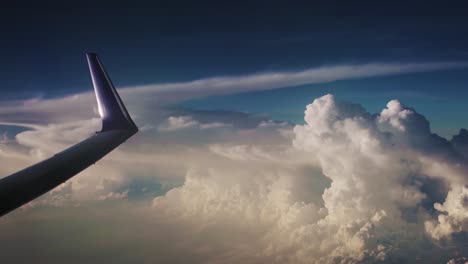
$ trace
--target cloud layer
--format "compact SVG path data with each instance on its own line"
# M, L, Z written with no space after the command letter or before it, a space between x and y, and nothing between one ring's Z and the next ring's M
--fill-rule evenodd
M140 133L93 167L44 196L0 220L0 248L5 249L4 259L45 263L103 262L124 263L128 261L186 263L372 263L376 262L391 263L437 263L462 260L468 256L466 249L468 225L468 133L464 129L450 141L431 133L429 121L415 110L393 100L378 114L368 113L361 105L336 101L332 94L318 98L305 107L304 126L278 122L241 113L184 111L164 107L171 103L194 96L198 92L203 95L254 89L269 89L283 86L456 67L461 64L372 64L357 66L329 67L293 73L262 74L236 78L217 78L180 84L149 86L124 90L123 96L141 129ZM0 174L5 175L44 158L88 136L99 129L99 121L88 105L94 99L90 93L64 98L6 103L0 107L0 114L7 128L13 125L29 128L14 135L5 130L0 145ZM19 254L27 249L29 255Z

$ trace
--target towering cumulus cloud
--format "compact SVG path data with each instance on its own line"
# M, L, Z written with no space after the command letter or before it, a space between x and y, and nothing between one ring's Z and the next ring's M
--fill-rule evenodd
M305 108L304 125L294 125L239 113L166 110L150 119L152 108L144 112L137 112L145 126L137 138L76 178L0 222L0 248L10 248L3 257L18 261L16 250L26 248L41 263L62 263L70 260L60 257L76 254L73 249L80 248L80 260L93 261L99 253L102 260L110 261L109 255L115 256L114 262L228 263L417 263L463 263L467 256L468 228L468 132L463 129L449 141L431 132L429 123L424 116L392 99L379 114L371 114L358 104L339 102L331 95L326 95L316 99ZM53 122L32 125L12 138L4 133L0 148L3 174L50 155L92 132L99 126L97 120L83 116L60 126ZM59 226L44 224L44 217L66 224L69 237L80 238L67 240ZM83 232L79 230L99 230L99 232ZM43 231L33 238L29 234Z
M325 95L307 106L305 113L305 125L294 126L292 146L284 148L290 158L281 158L279 153L269 150L244 147L225 147L224 151L217 144L215 152L231 160L231 164L189 171L184 184L153 201L155 211L179 220L190 228L192 235L208 238L200 248L211 260L236 263L246 259L254 262L301 263L410 262L423 259L431 262L431 248L437 248L439 253L435 261L439 262L455 252L463 252L463 242L445 247L454 234L463 237L468 229L468 192L466 164L463 147L431 133L428 121L421 115L393 99L379 115L370 115L360 105L337 102L333 95ZM275 162L266 162L271 155L278 157ZM258 160L259 152L268 159Z

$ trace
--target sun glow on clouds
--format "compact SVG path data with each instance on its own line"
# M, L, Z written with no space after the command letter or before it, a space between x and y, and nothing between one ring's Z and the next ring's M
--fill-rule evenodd
M291 147L286 149L304 157L302 161L320 169L306 173L297 169L300 164L278 157L276 162L267 166L263 164L273 152L269 152L267 148L262 149L264 158L259 163L259 149L240 147L223 151L217 145L213 150L237 164L225 167L212 166L208 169L190 170L183 185L154 200L155 212L166 214L194 225L195 230L201 229L215 232L220 223L245 235L232 242L231 247L248 244L252 247L241 253L251 257L260 255L271 262L316 263L383 261L401 254L424 254L422 246L430 238L435 240L448 239L454 233L467 231L468 214L466 187L460 183L467 182L466 169L444 152L439 153L427 152L401 138L417 136L425 137L428 132L425 126L415 127L428 121L414 111L403 106L397 101L391 101L378 117L373 117L357 105L339 103L329 94L308 105L305 114L306 125L294 127L295 138ZM423 200L431 200L433 194L424 192L424 187L434 179L440 179L450 186L444 205L431 203L438 212L432 213L431 208L422 207ZM321 200L313 195L313 185L318 183L323 176L331 181L330 186L317 191L321 194ZM427 167L428 163L442 163L456 171L446 170L442 173ZM410 222L405 215L409 208L414 210L414 219ZM426 145L439 143L427 138ZM297 198L299 192L306 195ZM387 132L393 128L397 133ZM315 179L309 182L305 178Z
M122 236L113 231L105 238L92 236L98 245L107 245L105 240L120 241L127 246L111 248L113 255L125 257L135 252L145 252L142 262L297 263L350 263L389 262L412 263L419 259L427 263L457 261L466 257L466 233L468 229L468 185L467 173L468 133L463 131L450 142L430 132L429 122L415 110L393 99L377 116L367 112L360 105L335 101L333 94L318 98L305 107L304 125L253 119L247 115L235 122L229 122L222 113L201 120L197 113L178 114L162 106L178 100L186 99L188 95L166 94L167 90L156 86L135 89L136 93L125 90L130 102L141 102L143 107L128 106L143 130L126 144L91 168L20 211L2 218L0 246L28 248L33 249L38 246L37 238L17 238L14 230L21 229L21 223L38 223L40 210L53 210L50 217L65 223L76 221L69 212L83 210L89 228L121 230L131 226L136 228ZM84 95L80 97L28 102L26 109L8 104L0 109L0 114L10 122L21 122L10 115L20 109L22 119L39 120L37 116L46 116L46 122L10 138L4 138L0 144L1 173L5 175L40 158L45 158L96 131L99 122L81 108L69 103L75 100L82 104L93 97ZM283 82L284 74L261 76L253 83L250 76L237 86L249 91L251 85L265 89L312 79L293 75L294 82ZM364 76L363 69L374 74L393 74L402 69L421 69L415 66L379 72L366 66L360 70L350 67L329 72L319 81ZM181 85L210 95L215 86L227 90L235 82L221 78ZM158 196L139 185L138 181L149 177L157 179L167 191ZM94 246L80 240L70 248L80 248L82 259L92 259ZM53 246L49 246L37 257L46 262L60 262ZM61 244L67 242L44 231L39 244ZM72 117L67 123L56 125L60 113ZM149 95L159 92L158 101L168 98L164 103L152 103ZM136 202L130 198L136 191L143 199ZM344 69L362 74L343 74ZM91 237L76 231L75 236ZM439 255L432 255L436 247ZM124 241L137 241L130 245ZM46 231L54 227L43 227Z

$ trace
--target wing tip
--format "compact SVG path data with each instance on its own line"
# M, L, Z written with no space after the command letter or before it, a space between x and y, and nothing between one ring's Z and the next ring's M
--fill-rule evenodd
M117 91L114 87L103 66L97 54L93 52L86 52L86 54L95 92L99 110L102 120L102 128L101 132L103 132L111 130L122 129L131 131L135 133L139 130L131 118Z
M98 57L97 54L98 53L92 52L85 52L85 54L88 60L89 59Z

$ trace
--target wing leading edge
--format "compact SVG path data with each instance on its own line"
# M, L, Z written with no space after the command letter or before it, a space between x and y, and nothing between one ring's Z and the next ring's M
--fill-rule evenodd
M99 160L136 133L138 129L131 118L97 55L93 53L86 54L100 113L102 120L102 130L89 138L57 154L50 158L4 178L0 179L0 217L49 191L74 176Z

